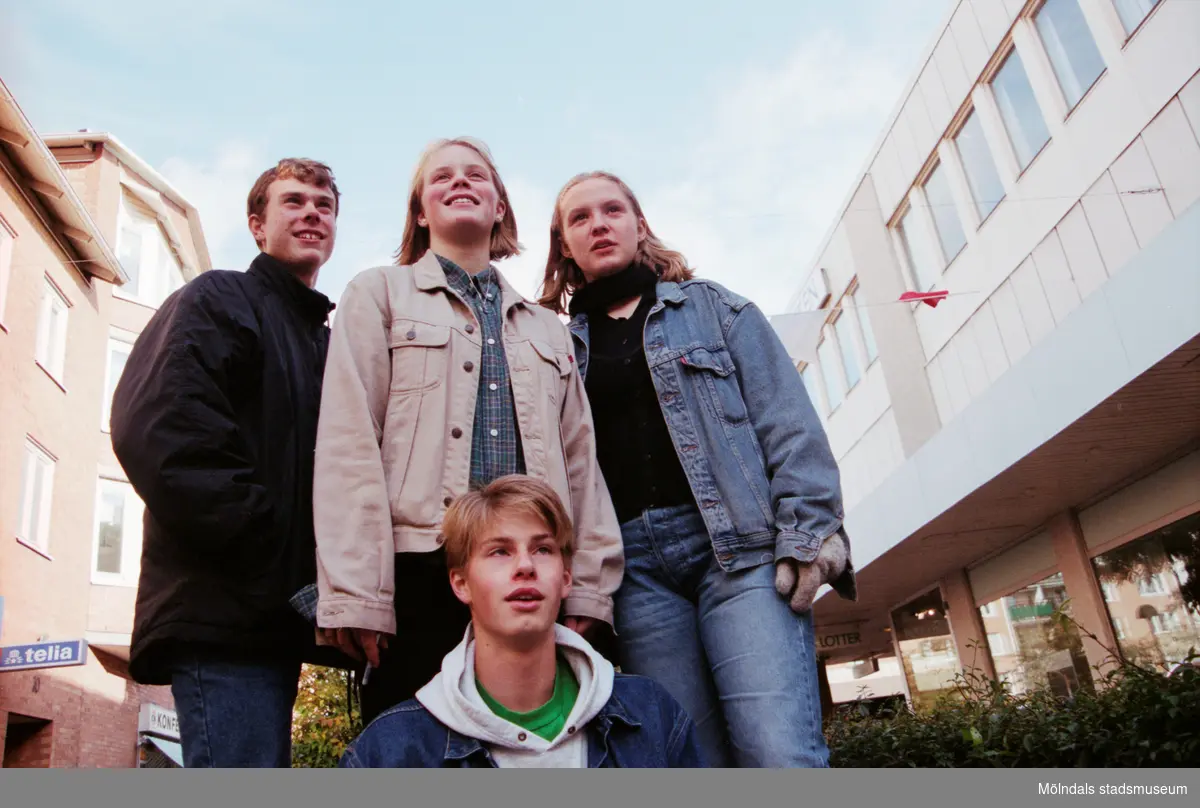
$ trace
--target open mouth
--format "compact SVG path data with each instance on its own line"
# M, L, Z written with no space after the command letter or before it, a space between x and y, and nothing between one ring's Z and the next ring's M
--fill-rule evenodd
M473 207L479 205L479 200L472 195L464 194L453 194L444 199L444 204L449 207Z
M319 242L324 240L325 235L316 231L307 230L305 231L300 231L294 234L299 240L310 242Z
M616 242L606 239L602 239L593 244L591 251L593 252L601 252L618 246Z
M534 588L522 588L511 593L506 597L506 601L512 603L515 608L524 611L532 611L539 607L541 602L545 600L544 596Z

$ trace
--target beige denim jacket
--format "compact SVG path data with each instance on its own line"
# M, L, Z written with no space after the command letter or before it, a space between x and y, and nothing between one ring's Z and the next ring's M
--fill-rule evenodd
M322 628L352 627L395 634L393 553L430 552L440 547L440 525L449 502L467 491L481 352L481 328L469 306L451 290L437 257L430 250L412 266L382 266L364 271L349 283L336 309L324 380L315 459L314 504L319 600L316 620ZM597 461L592 416L567 329L552 311L522 298L501 275L504 342L527 473L550 482L563 500L575 530L574 589L565 604L565 613L612 622L612 597L624 574L623 547L615 512Z

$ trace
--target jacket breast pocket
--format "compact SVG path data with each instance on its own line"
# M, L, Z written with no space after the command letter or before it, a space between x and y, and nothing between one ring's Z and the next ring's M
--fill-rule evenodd
M446 374L449 358L450 327L406 320L392 322L389 344L391 356L391 381L389 391L394 394L420 392L434 388L441 384Z
M731 423L741 423L747 420L748 415L732 357L726 347L722 346L714 348L695 348L682 355L679 360L684 369L685 383L692 385L702 399L706 399L710 402L717 416Z
M530 340L535 360L532 365L536 372L539 385L544 393L550 397L557 405L561 400L566 378L570 375L573 366L569 353L556 351L553 346L548 343L537 340Z

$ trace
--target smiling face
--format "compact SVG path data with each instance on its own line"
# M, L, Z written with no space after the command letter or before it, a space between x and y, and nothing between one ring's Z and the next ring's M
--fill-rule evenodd
M588 282L619 272L630 265L647 233L645 222L637 214L631 201L616 183L604 178L591 178L578 183L564 193L559 204L559 214L561 218L561 247L564 257L574 260Z
M481 155L473 149L459 144L451 144L438 150L431 155L422 174L422 185L417 225L428 228L433 239L464 243L490 239L494 228L503 220L507 207L493 178L492 172Z
M261 250L287 265L299 276L313 276L329 258L333 250L336 233L337 201L331 189L310 184L295 178L275 179L268 187L266 203L261 214L251 213L248 220L250 229Z
M501 511L484 527L475 540L465 564L450 571L451 585L458 599L469 606L476 634L511 648L538 641L553 632L562 602L571 590L572 578L557 537L545 521L529 510L522 508Z

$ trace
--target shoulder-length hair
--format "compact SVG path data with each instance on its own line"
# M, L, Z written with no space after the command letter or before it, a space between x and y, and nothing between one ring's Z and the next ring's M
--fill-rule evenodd
M401 244L394 256L398 265L410 265L416 263L429 248L431 243L429 228L420 226L417 221L421 211L421 198L424 188L424 174L430 160L436 152L448 146L463 146L476 152L486 164L505 210L503 218L493 226L490 245L490 260L498 260L519 254L522 248L518 240L516 220L507 190L497 170L489 149L483 141L470 137L460 137L436 140L427 146L418 160L410 185L406 218Z
M654 234L646 220L639 202L627 184L614 174L602 170L580 173L567 182L557 196L551 222L549 251L539 303L560 314L566 312L566 298L587 282L575 260L565 256L562 246L563 232L563 220L562 201L567 192L580 183L592 179L603 179L614 183L628 199L636 216L645 226L646 236L639 245L633 261L653 268L663 281L680 282L694 278L694 270L688 266L686 259L681 252L670 249Z

